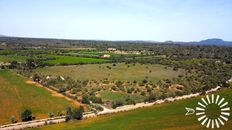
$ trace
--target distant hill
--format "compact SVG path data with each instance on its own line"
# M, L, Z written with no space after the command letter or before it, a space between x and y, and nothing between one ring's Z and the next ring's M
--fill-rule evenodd
M208 39L200 41L199 43L205 45L219 45L228 46L232 46L232 42L228 41L225 41L221 39L214 38L212 39Z
M212 39L208 39L200 41L200 43L207 44L221 43L224 43L225 41L221 39L214 38Z
M1 35L0 33L0 37L7 37L5 35Z
M122 45L130 43L135 44L171 44L190 45L207 45L226 46L231 46L232 48L232 41L225 41L221 39L216 38L208 39L200 41L185 42L177 41L164 41L166 42L150 41L136 40L132 41L128 40L129 41L116 41L98 40L81 40L67 39L63 39L45 38L36 38L18 37L14 37L2 35L0 33L0 42L4 42L16 45L20 44L23 45L38 46L42 45L57 46L57 45L62 46L66 46L67 48L67 45L72 46L78 44L82 46L86 46L87 43L91 44L102 44L113 43L122 44ZM95 47L95 45L94 46L91 47ZM65 43L66 45L64 45Z

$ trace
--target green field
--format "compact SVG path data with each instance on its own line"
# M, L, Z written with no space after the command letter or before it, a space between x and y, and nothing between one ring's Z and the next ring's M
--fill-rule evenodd
M80 51L76 52L73 52L63 53L67 55L80 56L86 56L99 57L105 54L111 55L109 56L116 58L117 57L128 56L126 57L133 56L137 56L139 55L131 54L118 54L110 52L106 52L96 51Z
M35 70L35 73L38 73L52 75L58 75L69 76L74 79L83 80L101 80L106 79L113 80L132 81L136 80L137 81L141 81L145 79L155 82L159 81L160 79L164 79L176 77L179 75L184 73L184 70L174 71L170 68L165 69L165 66L157 64L152 65L148 64L147 65L135 64L136 65L131 64L127 64L121 63L115 65L117 66L113 66L113 64L107 64L90 64L86 65L66 66L57 66L41 68ZM111 69L107 68L110 67Z
M0 55L0 62L10 62L15 60L16 61L20 61L18 62L24 61L29 58L25 56L8 55Z
M58 111L65 110L67 106L71 106L73 104L63 98L57 97L52 96L51 93L44 88L38 87L34 85L28 84L26 83L27 79L20 76L13 72L6 70L0 70L0 120L0 124L4 124L9 123L11 116L15 116L20 122L19 117L20 113L23 109L27 108L31 109L33 114L35 115L36 119L41 118L46 118L51 111L56 115Z
M107 62L110 60L103 59L91 58L79 57L65 56L61 56L55 55L51 57L56 59L52 60L43 61L45 62L45 63L53 65L68 64L83 63L96 63Z
M80 121L76 121L68 123L57 124L53 125L45 126L38 128L34 128L34 130L48 130L52 129L61 130L98 130L102 129L107 130L153 130L161 130L159 129L166 130L204 130L207 128L201 125L197 120L196 115L185 116L186 111L184 107L189 107L193 108L196 107L197 103L200 99L200 97L169 103L165 103L160 105L156 105L151 107L139 109L132 111L120 113L109 115L100 116L95 118L87 119ZM225 98L229 102L230 108L232 103L232 88L227 90L222 90L216 93ZM231 115L228 121L220 128L217 130L231 130L232 124L232 120Z

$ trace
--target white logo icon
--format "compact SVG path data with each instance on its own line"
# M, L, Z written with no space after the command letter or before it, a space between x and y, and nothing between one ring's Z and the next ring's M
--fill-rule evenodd
M201 101L198 102L198 105L195 110L191 108L185 108L187 111L188 112L184 115L190 115L195 113L196 110L196 113L197 118L198 116L198 121L202 123L201 124L207 127L208 128L213 128L211 129L218 128L223 125L224 125L227 120L228 122L228 118L230 115L230 107L228 106L228 102L226 102L224 98L223 98L218 95L216 95L216 96L212 94L213 95L209 96L207 94L206 98L201 98ZM214 111L213 113L207 112L210 111L210 108L218 109L218 111L216 112ZM213 114L214 116L214 117L212 116Z

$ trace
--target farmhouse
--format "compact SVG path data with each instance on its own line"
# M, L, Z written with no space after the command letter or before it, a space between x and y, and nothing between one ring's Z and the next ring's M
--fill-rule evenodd
M118 49L114 48L109 48L106 50L111 51L116 51Z
M100 57L105 58L110 58L112 56L108 54L105 54Z

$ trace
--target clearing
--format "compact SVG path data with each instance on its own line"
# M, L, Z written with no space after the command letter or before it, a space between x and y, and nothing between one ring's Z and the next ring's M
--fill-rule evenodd
M35 70L35 73L39 73L49 75L57 75L68 76L76 80L102 80L106 79L111 80L132 81L141 81L145 79L149 81L157 82L158 81L162 79L167 79L176 77L179 75L184 73L184 71L182 70L175 71L171 68L163 66L165 65L153 64L155 65L147 64L131 64L119 63L115 64L109 63L105 63L107 64L96 64L65 66L55 66L51 67L39 68Z

